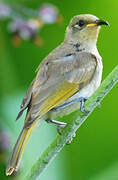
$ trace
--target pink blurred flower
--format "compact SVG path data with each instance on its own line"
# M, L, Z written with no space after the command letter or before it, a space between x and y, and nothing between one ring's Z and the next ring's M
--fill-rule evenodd
M40 28L40 26L37 20L32 19L28 20L18 19L14 19L9 25L8 27L11 33L12 32L14 34L20 35L19 36L23 39L28 40L34 37L35 37L38 32Z
M55 23L58 17L59 13L59 12L56 6L49 4L46 4L42 5L42 6L39 10L38 14L40 18L44 23L51 24Z
M11 8L6 5L2 3L0 3L0 19L3 19L8 18L11 12Z
M10 139L7 132L4 130L3 129L0 133L0 148L3 150L8 150L9 148L10 143Z

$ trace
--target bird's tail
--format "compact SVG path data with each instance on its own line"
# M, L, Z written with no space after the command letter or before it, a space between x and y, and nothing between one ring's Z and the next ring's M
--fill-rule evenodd
M19 136L14 148L10 158L8 162L8 164L6 170L6 175L10 175L15 171L17 171L19 166L20 162L21 159L26 145L32 131L35 125L36 124L33 124L28 128L23 127L23 128Z

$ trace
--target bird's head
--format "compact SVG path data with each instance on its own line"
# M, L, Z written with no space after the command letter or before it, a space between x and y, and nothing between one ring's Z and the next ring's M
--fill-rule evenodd
M67 26L66 34L66 38L65 38L66 40L75 41L79 40L80 41L88 41L92 42L92 41L96 43L98 35L100 28L101 25L109 25L108 22L105 21L100 19L93 15L87 14L82 14L80 15L74 16L70 22L68 28Z

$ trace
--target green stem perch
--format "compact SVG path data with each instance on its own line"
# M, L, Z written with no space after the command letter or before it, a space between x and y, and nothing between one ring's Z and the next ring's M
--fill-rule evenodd
M44 170L45 169L46 169L49 164L61 150L66 144L72 136L87 118L92 112L95 108L102 100L106 95L118 81L118 64L114 69L107 77L102 83L101 85L93 95L89 98L85 104L85 109L90 111L87 115L83 113L78 110L74 112L67 116L66 116L68 119L68 123L66 127L63 130L61 135L57 135L57 136L55 139L42 154L41 156L32 167L30 171L25 179L28 180L34 180L38 178Z

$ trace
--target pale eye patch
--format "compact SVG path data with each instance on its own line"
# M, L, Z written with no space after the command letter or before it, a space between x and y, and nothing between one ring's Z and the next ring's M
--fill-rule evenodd
M80 25L76 24L75 23L74 28L79 28L79 26Z

